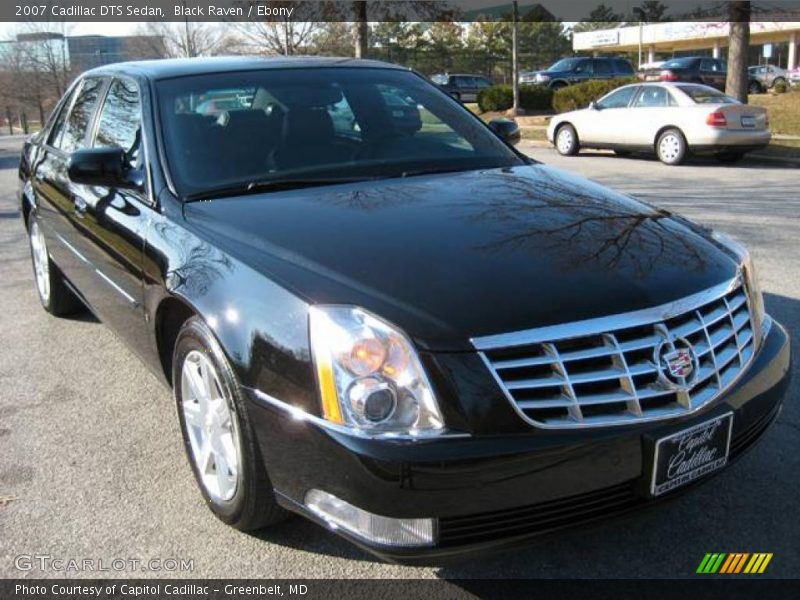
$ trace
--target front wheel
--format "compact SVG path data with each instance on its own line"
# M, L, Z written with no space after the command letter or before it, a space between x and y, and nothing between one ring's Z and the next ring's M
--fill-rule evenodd
M685 159L687 152L687 144L685 138L680 130L674 128L670 128L661 133L656 143L656 152L659 159L665 164L672 166L681 164Z
M759 94L762 92L762 88L761 84L755 81L753 81L749 84L748 89L748 93L751 94Z
M579 151L580 147L577 133L573 126L569 124L561 125L555 134L555 145L557 150L561 155L568 156L575 156Z
M82 304L72 291L68 288L60 271L50 258L45 237L35 214L31 214L29 225L29 242L36 287L41 304L46 311L55 316L64 316L72 314L80 310Z
M173 387L185 449L198 485L208 506L220 520L242 531L256 530L283 520L287 514L277 504L260 452L243 394L229 363L211 331L203 321L195 317L188 320L181 329L176 342L173 360Z

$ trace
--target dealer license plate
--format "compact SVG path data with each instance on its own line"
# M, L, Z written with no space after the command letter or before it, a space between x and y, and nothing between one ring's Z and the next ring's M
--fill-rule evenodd
M656 441L651 489L652 496L658 496L684 485L721 468L727 465L733 419L732 412Z

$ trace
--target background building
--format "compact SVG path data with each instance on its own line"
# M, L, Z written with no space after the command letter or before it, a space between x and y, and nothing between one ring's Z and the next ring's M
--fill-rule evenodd
M626 26L616 28L575 33L573 37L573 49L577 51L598 53L639 53L641 64L683 55L709 55L726 58L729 33L729 22L665 22ZM750 27L751 34L750 65L768 63L791 69L798 66L798 43L800 39L800 22L751 22Z

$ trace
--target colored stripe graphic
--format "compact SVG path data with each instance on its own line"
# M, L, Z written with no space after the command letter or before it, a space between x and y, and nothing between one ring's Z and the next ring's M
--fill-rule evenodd
M708 574L713 574L717 572L726 556L726 553L707 553L701 563L697 570L697 573Z
M767 566L771 560L773 556L773 553L766 553L763 562L761 562L760 566L757 572L760 574L764 572Z
M696 571L699 574L760 574L765 572L767 566L773 557L773 553L746 553L738 552L736 553L706 553L703 558Z

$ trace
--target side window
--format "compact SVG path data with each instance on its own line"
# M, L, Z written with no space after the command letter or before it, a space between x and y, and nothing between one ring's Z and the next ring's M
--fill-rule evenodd
M668 106L672 107L676 107L680 105L678 103L671 91L667 91L667 100Z
M635 87L627 87L616 90L612 92L598 102L598 106L603 109L623 108L627 107L631 99L639 88L634 86Z
M614 59L614 65L616 73L626 75L632 75L634 72L632 65L628 61L620 59Z
M94 147L117 146L123 148L126 152L131 165L136 165L141 143L140 102L138 88L134 82L127 80L115 79L109 88L100 116L96 137L94 141Z
M586 60L583 60L577 63L574 70L575 73L586 74L592 74L592 62L591 58Z
M336 135L350 137L361 137L360 129L358 125L354 113L343 94L340 101L326 107L331 118Z
M476 78L476 84L479 89L482 89L490 87L492 85L490 81L484 78Z
M612 72L611 65L610 61L598 59L594 61L594 74L599 75L610 75Z
M91 121L103 83L103 79L88 78L83 81L71 111L57 140L54 140L54 145L64 151L70 153L83 147L88 127Z
M700 67L699 67L701 71L712 71L717 70L713 67L715 67L715 62L711 59L702 59L700 63Z
M634 103L634 107L664 107L668 105L668 94L665 88L654 86L644 86Z
M48 139L48 145L55 147L63 132L67 116L75 93L76 93L74 88L72 91L62 104L54 123Z

